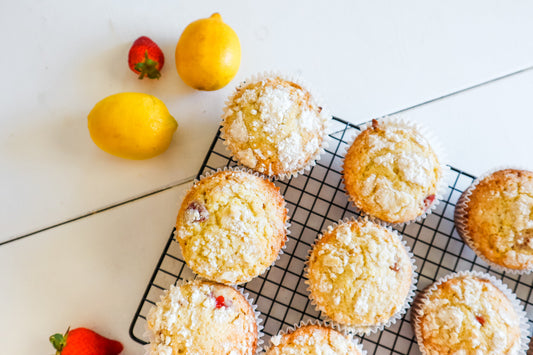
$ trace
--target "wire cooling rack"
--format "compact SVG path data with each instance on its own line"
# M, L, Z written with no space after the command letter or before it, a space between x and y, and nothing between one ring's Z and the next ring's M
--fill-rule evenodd
M261 314L265 344L280 330L304 320L321 318L321 314L315 310L309 299L304 276L304 265L310 248L318 234L329 225L346 217L359 216L344 192L341 178L342 160L354 133L359 131L359 127L334 117L328 148L316 165L303 175L283 181L275 181L285 198L291 218L290 236L284 254L267 272L242 286L254 300ZM421 222L413 223L398 229L414 254L418 275L418 292L437 279L447 274L462 270L474 270L488 272L508 285L521 300L529 319L530 326L533 325L533 274L521 276L494 271L468 247L464 244L455 229L453 220L455 205L462 192L473 182L474 176L451 167L449 186L436 210ZM170 237L145 292L131 324L130 335L137 342L144 344L148 341L144 336L147 313L167 288L178 280L194 278L194 273L185 265L178 243ZM364 349L370 354L420 354L410 323L410 311L401 320L380 332L360 337ZM219 168L237 165L223 143L219 130L201 167L197 177Z

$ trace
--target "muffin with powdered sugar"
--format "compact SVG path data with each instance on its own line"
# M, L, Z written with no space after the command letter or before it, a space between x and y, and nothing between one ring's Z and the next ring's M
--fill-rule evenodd
M270 75L251 79L241 84L227 101L223 116L222 133L226 144L237 161L242 165L266 175L274 177L294 176L308 168L314 165L325 145L327 135L326 128L327 123L331 117L316 100L310 92L295 80L289 80L277 75Z
M147 331L151 342L146 346L147 354L154 355L164 354L168 355L189 354L251 355L255 354L257 348L259 331L257 316L252 306L244 295L232 287L212 282L200 280L196 280L188 282L181 282L165 291L161 299L149 312L147 318Z
M343 169L343 178L346 190L352 202L366 214L388 223L399 224L413 221L430 212L438 201L439 192L443 187L443 176L444 168L430 142L420 131L417 125L398 119L375 120L357 136L348 150L344 160Z
M491 265L509 272L527 273L533 271L533 172L525 170L508 168L490 172L479 178L462 194L455 211L455 222L459 233L468 245L482 258Z
M456 274L449 275L432 284L417 296L412 311L412 322L418 344L423 354L476 354L497 355L504 354L511 355L524 354L528 341L527 336L528 332L527 321L515 296L500 282L487 274L472 272L461 272Z
M310 254L306 272L311 299L318 309L333 321L352 331L362 334L382 329L399 319L406 310L414 294L414 265L407 248L395 232L368 220L351 220L328 228L314 245Z
M264 272L277 258L287 239L287 212L285 201L278 188L270 181L252 173L234 169L214 173L197 181L187 193L178 212L175 236L180 245L183 256L187 264L194 272L207 279L227 284L238 284L247 282Z

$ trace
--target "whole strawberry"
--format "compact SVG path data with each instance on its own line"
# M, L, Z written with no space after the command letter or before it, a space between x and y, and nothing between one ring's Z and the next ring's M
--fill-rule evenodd
M117 341L108 339L87 328L77 328L70 331L70 327L64 335L58 333L51 336L50 341L56 350L56 355L117 355L121 353L123 349L123 345Z
M160 71L164 64L164 56L158 45L149 38L145 36L142 36L135 40L129 51L128 59L128 63L131 70L139 75L139 79L142 79L146 76L151 79L157 79L161 76Z

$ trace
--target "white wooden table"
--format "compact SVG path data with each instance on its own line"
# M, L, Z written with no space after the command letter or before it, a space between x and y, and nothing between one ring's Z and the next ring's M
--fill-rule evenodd
M128 328L143 291L172 228L182 193L198 170L217 129L224 100L240 80L262 71L278 71L300 75L317 89L333 114L355 124L402 110L402 116L424 124L439 137L453 166L476 175L500 165L516 164L533 170L533 69L533 20L533 2L453 1L444 3L340 1L272 1L266 2L230 1L160 2L96 0L89 2L23 0L4 4L0 19L4 50L0 62L3 69L0 128L0 304L0 332L9 336L0 352L8 354L53 353L47 336L70 326L88 326L125 344L125 354L143 354L143 348L128 337ZM112 93L134 91L150 93L163 100L180 125L167 152L149 161L128 161L106 154L93 144L87 130L87 114L96 102ZM242 63L236 78L225 88L214 92L197 92L183 84L174 67L174 47L186 24L219 11L226 22L238 33L242 48ZM143 34L153 38L164 51L166 61L160 81L139 81L127 66L127 53L132 41Z

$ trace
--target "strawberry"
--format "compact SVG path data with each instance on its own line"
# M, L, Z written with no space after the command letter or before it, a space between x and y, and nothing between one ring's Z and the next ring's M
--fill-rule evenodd
M216 302L216 309L221 308L225 306L225 300L223 296L218 296L218 298L217 296L215 300Z
M161 76L160 71L164 64L164 56L159 46L149 38L145 36L142 36L135 40L129 51L128 62L130 69L139 75L139 79L143 79L145 75L151 79L158 78Z
M56 350L56 355L117 355L121 353L123 349L123 345L117 341L108 339L87 328L77 328L70 331L70 327L64 335L58 333L51 336L50 341Z

